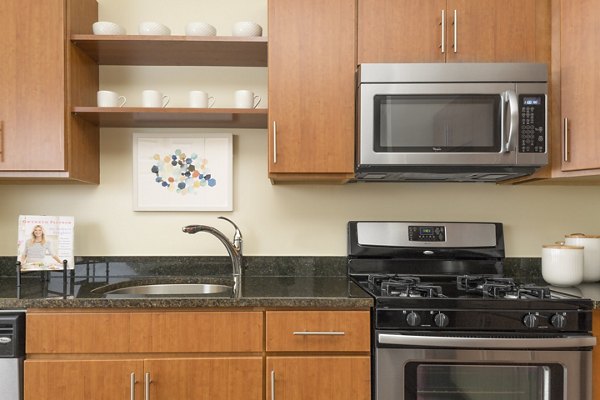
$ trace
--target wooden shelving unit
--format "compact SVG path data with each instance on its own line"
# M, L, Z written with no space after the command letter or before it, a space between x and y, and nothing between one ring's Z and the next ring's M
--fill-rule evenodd
M238 109L234 108L220 109L176 108L123 108L73 107L73 115L101 127L122 127L193 128L197 127L216 128L232 128L267 129L267 121L268 109Z
M72 44L100 65L143 66L225 66L248 67L267 67L267 37L221 37L159 36L129 35L119 36L80 34L72 34L71 39ZM221 109L167 108L104 108L75 105L72 109L73 115L100 127L120 127L195 128L199 127L214 128L246 128L266 129L268 125L267 120L268 109L239 109L233 108Z
M254 67L267 67L267 37L241 37L219 36L210 37L188 36L146 36L142 35L106 36L79 34L73 34L70 41L100 65L176 66L231 66Z

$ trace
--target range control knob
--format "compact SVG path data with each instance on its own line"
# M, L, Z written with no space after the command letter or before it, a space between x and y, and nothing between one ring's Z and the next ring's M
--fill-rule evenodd
M449 323L449 319L447 315L443 313L439 312L441 313L436 314L434 318L434 322L437 327L442 327L440 328L446 327Z
M414 312L410 312L406 317L406 321L408 324L408 325L412 327L419 326L421 322L421 318L418 314Z
M528 314L524 317L523 321L524 325L529 328L536 328L538 325L538 318L533 314Z
M555 314L551 317L550 321L553 327L561 329L566 327L567 319L564 315L559 314Z

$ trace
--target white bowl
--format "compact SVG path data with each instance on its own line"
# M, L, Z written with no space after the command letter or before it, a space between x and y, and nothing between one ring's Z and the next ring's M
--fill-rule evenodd
M92 26L93 33L96 35L126 35L126 29L115 23L106 21L97 21Z
M191 22L186 25L185 30L186 35L191 36L216 36L216 28L208 23L202 22Z
M255 22L245 21L237 22L233 25L232 30L232 36L242 36L249 37L258 36L262 36L262 27Z
M157 35L166 36L171 35L171 30L166 26L157 22L147 21L139 23L138 31L140 35Z

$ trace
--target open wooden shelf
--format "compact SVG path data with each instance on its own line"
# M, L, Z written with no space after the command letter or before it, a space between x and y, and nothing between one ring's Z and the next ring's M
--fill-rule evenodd
M267 119L268 109L248 109L226 108L217 109L179 108L149 108L141 107L137 108L129 107L117 108L107 107L103 108L95 107L74 107L72 111L73 115L100 127L116 127L181 128L237 128L266 129L268 125Z
M107 35L73 34L70 41L100 65L176 66L232 66L255 67L267 67L267 38L263 37L199 36L157 36L135 35L113 36Z

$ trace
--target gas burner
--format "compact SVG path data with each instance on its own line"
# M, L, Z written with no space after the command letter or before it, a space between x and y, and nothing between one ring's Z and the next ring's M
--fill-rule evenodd
M547 299L551 298L551 292L549 287L543 286L539 286L531 284L527 285L520 286L517 292L519 298L530 298Z
M474 293L484 295L482 296L497 298L504 297L517 291L517 286L512 278L508 278L480 275L466 275L457 277L457 289L466 291L468 293Z
M395 282L402 283L406 285L415 285L420 283L420 278L418 277L408 275L386 274L370 274L368 277L368 284L371 289L377 289L381 288L384 282L390 281Z
M412 276L401 276L397 275L388 278L387 280L380 281L380 292L382 296L393 297L426 297L430 298L437 297L443 297L441 286L437 286L425 283L421 283L420 278Z

